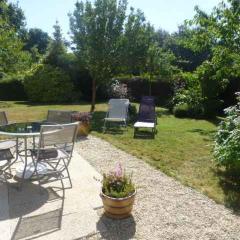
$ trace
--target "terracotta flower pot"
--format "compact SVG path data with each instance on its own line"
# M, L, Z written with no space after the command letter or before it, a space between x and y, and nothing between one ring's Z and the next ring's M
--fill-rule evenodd
M117 219L121 219L129 217L133 208L133 206L136 194L136 189L135 192L131 195L125 198L113 198L108 196L101 192L100 195L101 196L105 212L106 215L112 218Z
M90 123L85 122L81 122L79 123L78 134L80 136L88 136L88 135L90 131Z

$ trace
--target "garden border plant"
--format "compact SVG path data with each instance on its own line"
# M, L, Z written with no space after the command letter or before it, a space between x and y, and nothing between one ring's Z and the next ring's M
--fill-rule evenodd
M240 93L236 93L238 101L236 105L225 109L225 112L227 116L225 120L220 123L215 139L214 155L218 166L222 166L226 168L226 173L231 176L236 176L240 177Z

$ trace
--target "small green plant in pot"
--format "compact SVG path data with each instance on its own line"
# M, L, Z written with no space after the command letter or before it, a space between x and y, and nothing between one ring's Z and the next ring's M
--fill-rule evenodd
M128 217L132 214L131 213L135 199L136 191L135 187L132 181L132 176L125 174L120 163L118 163L114 171L112 171L107 174L103 174L102 190L100 195L102 199L105 212L106 215L112 218L116 219L120 219Z

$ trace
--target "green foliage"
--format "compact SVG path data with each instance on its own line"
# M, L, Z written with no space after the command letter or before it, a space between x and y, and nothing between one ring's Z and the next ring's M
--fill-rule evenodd
M31 55L27 52L23 51L23 44L21 40L17 35L15 29L12 27L0 17L0 72L11 73L15 73L22 72L29 68L31 65Z
M3 78L0 82L0 100L9 100L7 101L14 100L26 100L27 98L24 88L23 81L23 76L19 75L14 75L10 76L7 76Z
M149 46L153 42L153 38L154 30L152 26L146 20L143 12L139 9L136 11L131 7L131 11L127 18L127 20L124 28L125 30L122 36L121 41L121 62L123 67L122 71L128 74L140 75L144 70L146 64Z
M25 44L24 49L30 51L35 46L40 54L45 54L47 50L48 45L50 41L50 37L49 37L48 33L45 32L38 28L32 28L28 31L27 38L25 41Z
M125 19L125 14L127 5L126 0L96 0L93 4L89 1L84 2L82 1L76 3L74 12L70 17L70 26L73 37L73 41L76 46L75 52L81 62L83 62L88 70L93 80L92 93L92 109L93 111L95 106L96 88L102 83L109 81L118 63L119 57L119 41L123 28L123 23Z
M44 58L44 63L49 64L53 66L62 67L63 63L64 65L65 55L67 54L67 50L64 39L62 35L61 28L58 22L55 22L57 23L53 26L54 30L53 37L54 35L54 37L49 47L47 55L45 59Z
M186 103L182 103L180 104L175 106L173 110L174 116L180 118L190 117L189 114L189 105Z
M67 74L60 68L49 65L43 64L45 65L40 65L29 74L26 78L24 82L24 86L28 96L29 100L35 102L45 102L43 103L52 102L69 102L72 98L73 85L68 74Z
M9 4L7 0L1 0L0 3L0 18L9 23L10 26L16 31L18 36L21 37L21 40L24 40L25 35L26 31L25 26L26 25L25 18L23 10L19 7L18 3L12 3L11 1Z
M173 34L169 37L165 43L165 48L171 50L175 56L175 60L174 65L175 65L183 71L192 72L206 60L209 58L211 50L209 45L208 47L202 49L192 48L192 43L193 41L197 42L194 38L197 33L197 29L191 29L187 26L183 25L179 27L178 32L177 32Z
M182 73L180 82L177 86L176 84L175 94L172 101L172 105L174 106L174 110L173 111L175 116L179 115L177 114L178 110L182 111L182 109L184 109L186 113L183 117L202 118L204 115L204 109L203 104L204 100L202 96L201 90L198 84L197 78L197 74L187 73ZM184 80L183 84L181 81Z
M174 79L174 75L175 75L179 72L177 68L173 64L174 60L175 62L175 57L172 52L169 51L159 47L156 43L150 45L147 52L144 77L145 76L149 79L150 83L150 87L152 86L151 82L158 79L163 79L170 82ZM149 91L149 95L151 95L151 88Z
M23 18L21 10L16 6L12 4L7 4L7 1L1 1L0 4L0 72L3 72L7 74L12 74L21 73L28 69L31 65L31 60L32 62L31 55L27 52L23 50L23 44L22 39L19 32L21 29Z
M232 174L237 174L239 177L240 165L240 123L240 96L238 93L238 101L237 105L229 108L225 110L227 116L225 120L221 122L219 126L215 141L214 155L218 165L226 167L226 170Z
M106 195L113 198L124 198L129 196L134 193L135 189L134 185L132 182L132 177L125 174L120 164L119 163L114 171L107 174L103 174L102 192Z
M240 62L239 47L240 49L240 39L237 33L239 26L240 5L239 1L229 0L227 5L223 2L213 9L212 13L208 14L196 7L196 16L191 20L186 22L182 27L175 39L178 46L177 48L182 52L180 56L185 54L182 50L187 50L191 56L183 59L191 59L193 57L200 57L196 67L192 68L193 71L191 79L195 81L194 86L189 86L189 82L187 82L185 89L191 91L194 89L199 92L202 98L202 104L205 116L210 117L216 116L222 108L223 103L221 100L221 96L232 81L240 78L239 66ZM190 70L186 68L183 70Z
M128 114L129 112L130 121L132 121L132 122L136 120L137 114L137 108L135 104L131 104L129 105Z

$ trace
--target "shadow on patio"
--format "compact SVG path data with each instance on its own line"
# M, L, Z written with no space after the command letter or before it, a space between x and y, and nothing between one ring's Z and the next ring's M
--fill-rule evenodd
M15 228L12 233L11 240L21 239L25 238L30 239L38 238L37 237L49 234L53 232L61 229L62 215L64 203L64 191L60 188L46 187L48 188L42 188L40 194L38 185L36 185L30 182L26 182L23 186L22 190L18 190L16 183L8 184L8 202L9 214L4 216L0 216L0 220L16 220Z

